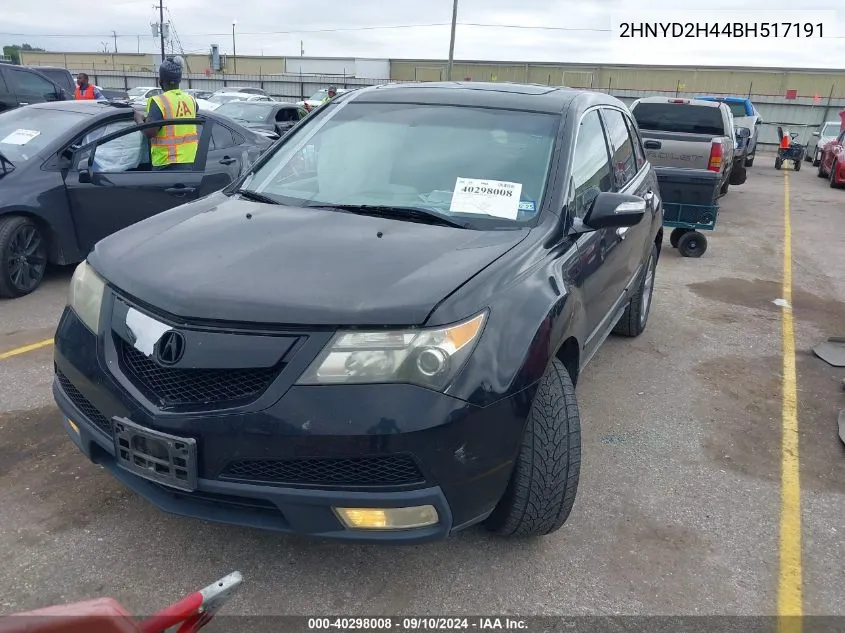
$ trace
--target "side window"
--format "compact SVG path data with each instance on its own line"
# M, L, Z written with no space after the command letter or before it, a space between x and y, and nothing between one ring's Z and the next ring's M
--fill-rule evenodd
M307 111L303 108L299 108L298 111L298 117L299 119L303 119L308 115L308 111Z
M15 92L21 95L37 96L44 99L53 97L56 91L55 86L48 80L32 72L16 69L11 69L10 76Z
M632 118L626 115L624 117L633 146L636 160L636 167L638 172L643 167L646 161L644 150L642 145L642 141L637 128Z
M216 150L226 149L239 144L233 133L226 127L220 124L215 122L212 129L211 144L209 149Z
M300 117L297 109L291 108L282 108L277 112L276 119L277 122L290 122L297 121Z
M602 123L597 110L593 110L586 114L580 124L573 156L572 171L572 189L570 202L577 217L583 218L596 196L601 192L612 191L612 186L608 150Z
M637 173L636 162L633 147L623 115L620 111L606 108L601 111L607 125L608 135L611 143L614 184L616 188L621 190L631 182Z

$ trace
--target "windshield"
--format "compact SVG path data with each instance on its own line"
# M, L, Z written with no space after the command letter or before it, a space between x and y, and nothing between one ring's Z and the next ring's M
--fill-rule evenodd
M84 114L52 109L48 110L34 107L16 109L0 114L0 151L13 163L30 160L40 151L57 139L78 123L89 118Z
M435 105L350 103L318 118L295 134L245 183L251 190L285 204L304 206L337 205L404 207L429 210L474 228L495 228L533 221L543 199L559 116L492 109Z
M150 88L138 87L130 89L127 93L129 97L137 97L144 96Z
M640 128L644 130L704 134L710 134L716 136L724 135L724 127L720 108L701 105L666 103L641 103L636 104L632 112Z
M219 107L215 112L236 120L252 123L261 123L265 121L269 115L273 107L272 105L250 102L229 102Z
M833 137L837 136L839 132L840 124L833 122L827 122L824 126L821 132L821 137Z

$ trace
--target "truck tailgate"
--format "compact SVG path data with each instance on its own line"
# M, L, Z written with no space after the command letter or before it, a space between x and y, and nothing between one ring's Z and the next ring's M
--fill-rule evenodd
M717 137L707 134L694 134L675 132L666 132L641 129L646 156L654 167L676 167L692 169L707 170L709 162L712 140Z

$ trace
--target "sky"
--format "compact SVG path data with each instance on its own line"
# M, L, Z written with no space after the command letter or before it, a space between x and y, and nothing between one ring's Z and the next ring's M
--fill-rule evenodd
M454 59L523 61L840 68L845 67L845 4L840 0L813 0L812 9L826 14L795 11L798 3L781 0L706 1L689 0L459 0ZM453 0L213 0L165 0L165 21L171 21L184 53L206 53L213 42L219 45L222 53L231 53L234 20L238 55L300 55L300 42L306 56L445 59L448 55ZM113 51L117 32L117 52L155 52L159 46L150 33L150 23L158 20L153 0L112 0L94 4L87 0L41 0L26 2L7 0L0 25L0 45L25 43L55 51ZM742 21L784 22L823 23L822 38L730 38L632 39L619 37L619 21L724 22L739 5L744 11ZM706 6L705 13L677 13ZM46 22L44 15L63 17Z

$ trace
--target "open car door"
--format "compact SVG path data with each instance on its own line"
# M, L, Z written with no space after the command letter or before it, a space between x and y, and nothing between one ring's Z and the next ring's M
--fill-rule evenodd
M70 161L65 177L65 184L79 244L83 250L90 251L99 240L122 229L154 215L198 198L204 173L209 142L210 122L203 118L151 122L138 125L131 124L113 132L108 131L99 138L68 150L63 156ZM196 123L198 127L199 144L195 162L185 170L157 170L152 167L150 155L150 144L143 130L168 124Z

